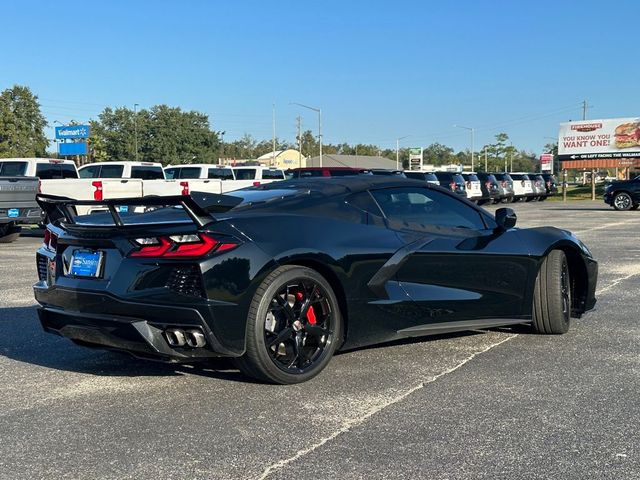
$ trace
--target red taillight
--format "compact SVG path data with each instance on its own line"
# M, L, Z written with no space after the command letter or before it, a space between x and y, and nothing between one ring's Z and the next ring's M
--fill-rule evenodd
M190 258L201 257L215 251L217 253L228 251L238 246L236 242L221 242L207 234L200 234L196 235L190 235L140 239L136 241L140 246L138 250L133 251L128 255L131 257L152 257L175 258Z
M450 185L451 190L454 191L457 189L457 184L455 182L451 182Z
M254 181L253 184L254 187L260 186L261 183L258 181Z
M44 233L43 244L44 247L50 250L55 251L57 247L57 239L58 239L57 235L52 232L48 229L46 229Z
M493 189L492 188L492 183L489 181L487 181L486 184L486 188L489 190Z
M547 187L551 187L551 181L547 181L546 183Z
M180 185L182 188L181 196L182 194L184 196L189 195L189 182L183 181L185 182L180 182Z
M94 181L93 180L92 185L95 189L94 194L93 192L94 200L99 201L103 200L103 182L101 181Z
M466 184L467 189L471 189L471 182L469 181L467 181Z
M507 188L507 183L506 181L502 181L502 186L503 188Z

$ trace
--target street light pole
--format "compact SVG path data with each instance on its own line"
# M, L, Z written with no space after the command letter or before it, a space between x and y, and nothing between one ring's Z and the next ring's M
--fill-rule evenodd
M409 137L409 135L406 136L400 137L396 139L396 170L399 170L399 141Z
M135 153L135 161L139 160L138 159L138 148L137 127L137 107L140 105L136 103L134 105L134 133Z
M322 167L323 165L323 153L322 130L322 112L320 108L316 108L305 105L300 103L294 102L290 102L289 105L296 105L314 111L318 113L318 128L319 150L319 166Z
M471 171L475 171L475 164L474 151L475 145L474 147L475 139L475 128L471 127L468 127L460 125L454 125L454 127L460 128L471 131Z

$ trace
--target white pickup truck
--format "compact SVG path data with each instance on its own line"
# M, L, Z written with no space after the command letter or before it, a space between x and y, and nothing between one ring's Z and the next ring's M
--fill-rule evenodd
M161 162L146 162L124 161L122 162L104 162L88 164L81 167L78 170L80 178L135 178L145 180L149 180L166 179Z
M225 192L276 181L286 179L284 171L278 168L261 166L246 166L232 167L224 165L200 164L189 164L185 165L172 165L165 167L165 174L167 179L220 179L223 183L223 191Z

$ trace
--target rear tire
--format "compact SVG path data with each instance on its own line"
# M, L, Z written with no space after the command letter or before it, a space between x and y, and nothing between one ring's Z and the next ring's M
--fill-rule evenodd
M342 319L338 301L329 283L317 271L301 266L287 265L278 268L268 275L258 288L250 306L247 322L245 354L236 360L236 365L244 374L261 381L279 384L292 384L307 381L321 372L329 362L342 337Z
M625 192L620 192L615 195L613 202L613 207L617 210L621 211L625 211L630 210L633 206L633 202L629 194Z
M562 334L567 332L570 326L571 306L571 286L567 260L564 252L560 250L552 250L543 260L535 283L533 305L533 327L536 332L542 334Z

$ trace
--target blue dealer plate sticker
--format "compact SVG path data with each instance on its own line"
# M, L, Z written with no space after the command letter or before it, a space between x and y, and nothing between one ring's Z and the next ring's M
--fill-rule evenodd
M100 273L100 269L102 262L103 252L97 251L75 250L72 257L71 261L70 274L74 276L85 277L98 277Z
M19 217L19 209L15 208L14 208L7 210L7 216L10 218L15 218Z

